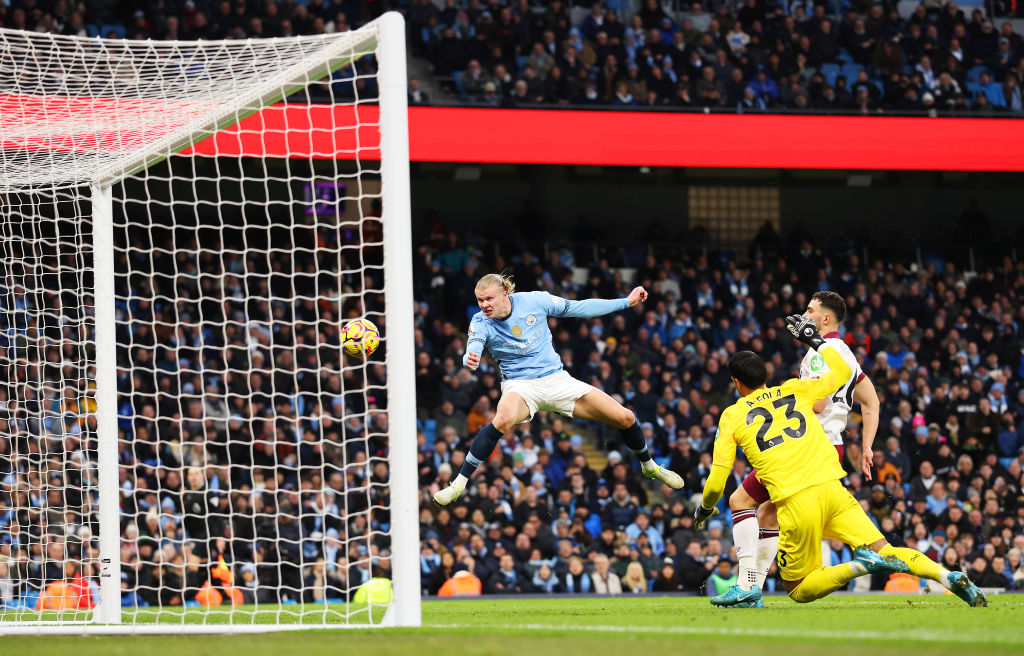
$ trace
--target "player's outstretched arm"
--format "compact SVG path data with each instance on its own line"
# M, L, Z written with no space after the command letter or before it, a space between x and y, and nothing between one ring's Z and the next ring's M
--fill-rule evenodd
M862 424L862 470L866 481L872 481L871 469L873 458L872 446L876 435L879 422L879 400L873 382L865 375L856 385L854 389L854 400L861 404Z
M694 512L695 527L699 529L701 524L717 512L715 507L723 495L728 476L735 459L737 446L734 436L734 426L731 417L728 413L723 413L714 446L712 466L704 487L701 503Z
M614 299L590 299L575 301L552 296L554 307L549 316L557 317L586 318L601 316L632 307L646 300L647 292L641 285L632 290L626 298Z

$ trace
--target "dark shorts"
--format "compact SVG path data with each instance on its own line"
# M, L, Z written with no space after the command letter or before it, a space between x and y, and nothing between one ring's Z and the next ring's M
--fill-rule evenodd
M757 505L761 505L770 499L768 491L758 478L756 470L752 470L742 482L742 486L749 496L754 499ZM844 444L834 445L838 453L841 463L844 455Z

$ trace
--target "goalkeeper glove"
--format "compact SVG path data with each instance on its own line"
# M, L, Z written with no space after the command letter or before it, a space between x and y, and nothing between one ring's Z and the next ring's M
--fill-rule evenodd
M709 518L718 513L717 507L707 508L701 504L695 509L694 516L694 525L695 529L700 529L701 527Z
M817 350L824 342L812 320L803 316L794 314L787 317L786 321L788 330L797 340L815 350Z

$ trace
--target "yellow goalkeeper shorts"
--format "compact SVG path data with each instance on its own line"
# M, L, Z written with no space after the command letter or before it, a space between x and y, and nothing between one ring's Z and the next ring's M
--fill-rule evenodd
M780 528L777 559L782 580L793 581L802 579L812 572L822 567L821 543L823 539L837 539L853 547L872 544L884 537L866 514L858 502L842 485L837 479L812 486L800 491L777 504L777 515Z

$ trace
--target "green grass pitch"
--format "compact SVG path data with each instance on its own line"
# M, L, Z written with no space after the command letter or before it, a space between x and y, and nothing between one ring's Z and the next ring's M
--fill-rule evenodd
M953 596L835 596L802 606L782 597L767 597L765 609L716 610L704 598L663 597L582 599L536 598L517 600L472 600L424 602L422 629L300 631L257 635L69 636L28 637L8 636L1 639L5 653L72 653L76 656L312 656L362 653L377 656L494 655L543 656L602 656L606 654L687 654L743 656L823 656L910 654L1024 654L1024 595L995 595L988 608L970 608ZM189 613L188 621L203 621L199 614Z

